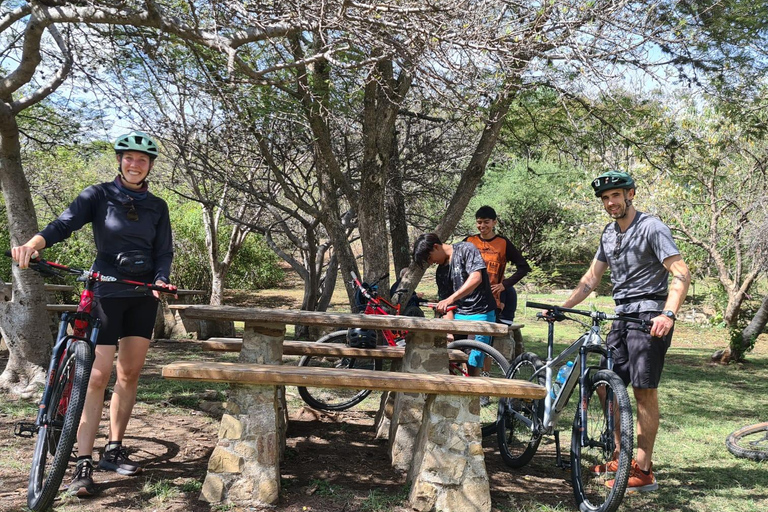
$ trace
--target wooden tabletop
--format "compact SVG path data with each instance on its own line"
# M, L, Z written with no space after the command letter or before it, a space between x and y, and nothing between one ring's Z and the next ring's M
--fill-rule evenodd
M257 308L229 306L193 305L170 305L171 309L180 310L184 316L194 319L225 320L264 323L291 324L334 327L357 327L367 329L377 329L402 330L441 333L468 334L482 334L496 336L507 335L510 329L520 329L522 324L507 325L498 323L477 321L433 319L388 315L369 315L357 314Z

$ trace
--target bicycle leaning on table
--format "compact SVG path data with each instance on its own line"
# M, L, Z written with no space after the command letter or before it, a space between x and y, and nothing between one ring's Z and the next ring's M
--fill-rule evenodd
M329 389L309 387L298 387L299 394L308 405L316 409L338 411L349 409L370 395L370 390ZM400 308L378 295L376 284L387 275L380 278L372 284L364 283L353 272L350 284L354 289L358 307L364 314L383 315L400 315ZM489 370L483 370L482 376L501 378L506 376L510 366L507 360L499 351L484 343L472 340L458 340L448 344L448 349L464 351L467 355L474 350L481 351L490 362ZM336 358L313 356L303 356L299 362L299 366L333 366L337 368L348 368L367 369L379 371L388 370L387 366L391 361L376 358L350 357ZM497 414L499 401L498 397L482 397L480 411L482 434L486 436L494 434L497 429ZM387 346L404 346L407 332L401 331L381 330L381 335ZM343 344L347 343L349 329L344 329L333 332L318 339L316 343L332 343ZM454 375L468 376L466 365L456 362L449 362L449 372ZM421 311L410 313L414 308L407 308L404 314L408 316L424 316ZM437 304L420 300L420 306L435 308ZM356 333L362 331L356 328ZM376 333L370 330L371 335Z
M600 325L607 320L620 320L637 324L639 329L650 330L651 323L631 316L607 314L602 312L579 310L531 302L526 302L527 307L544 310L535 316L548 321L547 357L545 363L534 353L523 353L513 361L508 377L534 382L545 386L548 394L544 399L529 401L514 399L502 399L499 412L498 438L501 455L507 465L514 468L522 467L533 458L543 435L554 435L556 450L556 464L562 467L570 467L574 495L578 509L583 512L612 512L618 508L623 498L629 477L633 446L633 423L632 408L625 384L613 371L612 351L605 343L600 333ZM578 384L578 401L572 427L570 459L564 462L561 452L557 422ZM586 332L558 355L554 355L554 323L566 319L579 322L587 328ZM615 473L596 474L595 469L618 455L618 467ZM573 366L558 391L554 385L554 379L559 369L571 362ZM592 320L589 325L565 314L588 316ZM595 355L605 360L605 367L600 367Z
M77 280L85 283L76 312L66 312L62 314L55 343L53 347L47 373L45 386L35 422L31 423L19 422L14 427L15 436L31 438L37 436L30 473L27 495L28 508L36 512L48 510L57 496L62 479L68 464L73 458L73 450L84 404L101 320L91 315L94 299L93 287L96 282L110 282L142 289L149 293L153 290L174 295L177 290L174 285L160 286L153 284L120 279L91 271L68 267L58 263L38 259L31 261L29 268L44 275L59 276L66 274L77 276ZM67 334L70 328L73 334Z

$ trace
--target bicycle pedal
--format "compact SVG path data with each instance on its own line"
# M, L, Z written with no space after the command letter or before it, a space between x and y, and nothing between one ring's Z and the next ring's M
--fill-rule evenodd
M38 427L33 423L19 422L14 425L14 435L19 437L26 438L31 438L35 436L38 431Z

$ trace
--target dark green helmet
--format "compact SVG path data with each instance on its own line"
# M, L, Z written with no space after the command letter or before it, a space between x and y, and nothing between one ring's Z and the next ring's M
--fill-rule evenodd
M133 131L117 138L114 144L114 149L116 153L121 153L125 151L136 151L148 154L152 160L157 157L159 153L157 144L155 142L150 136L143 132L139 131Z
M624 171L612 170L602 174L593 180L591 184L595 192L595 197L600 197L604 191L614 189L635 189L635 183L632 177Z

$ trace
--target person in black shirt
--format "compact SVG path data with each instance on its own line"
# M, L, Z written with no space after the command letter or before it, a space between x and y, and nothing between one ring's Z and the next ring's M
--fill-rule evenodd
M462 242L451 244L443 244L434 232L420 235L414 244L413 258L415 262L423 267L437 263L436 279L440 301L435 309L439 313L446 313L449 306L457 305L454 315L456 320L469 320L494 322L496 317L496 301L493 296L485 263L478 250L472 243ZM483 365L484 354L473 350L469 358L469 371L471 375L478 375ZM474 335L477 341L490 344L491 338L486 335Z
M26 268L39 251L67 238L75 231L90 223L98 253L91 270L124 279L155 283L160 286L168 285L173 252L168 206L165 201L149 193L146 179L158 154L157 144L146 133L135 131L117 138L114 147L120 172L113 182L103 183L86 188L60 216L22 246L12 248L12 255L21 268ZM94 291L96 298L93 314L101 319L102 325L98 338L86 399L77 435L78 459L74 477L67 492L81 497L93 495L96 491L92 476L93 468L92 451L102 412L105 392L117 353L117 375L110 403L109 439L99 462L100 469L131 476L140 472L141 467L129 458L122 441L136 400L138 381L148 349L157 311L158 291L150 297L129 288L106 282L96 284ZM146 264L141 267L126 267L122 262L129 251Z

